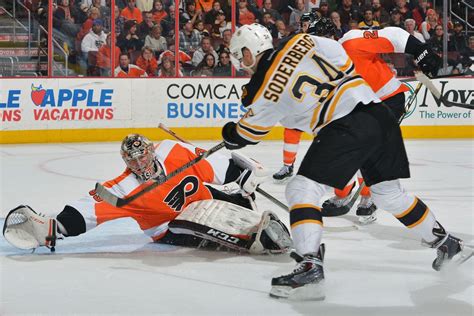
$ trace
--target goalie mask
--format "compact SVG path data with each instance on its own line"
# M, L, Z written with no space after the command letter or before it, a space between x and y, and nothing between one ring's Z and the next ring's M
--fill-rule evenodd
M159 163L155 159L155 152L153 143L145 137L139 134L131 134L126 136L121 145L121 155L128 168L139 178L144 181L146 181L157 176L162 173L162 169Z

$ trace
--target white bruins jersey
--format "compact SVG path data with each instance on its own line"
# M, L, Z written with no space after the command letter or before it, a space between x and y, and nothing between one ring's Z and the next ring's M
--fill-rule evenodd
M242 104L249 110L236 126L238 134L252 144L258 143L271 129L278 121L285 127L301 130L316 136L319 131L329 123L348 114L360 103L380 102L368 84L355 72L353 63L339 43L331 39L313 36L308 34L298 34L288 40L280 49L265 52L260 61L256 72L244 89L242 97Z

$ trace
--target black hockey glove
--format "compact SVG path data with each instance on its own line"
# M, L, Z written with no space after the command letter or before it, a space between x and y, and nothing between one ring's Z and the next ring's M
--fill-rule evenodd
M432 78L436 77L442 62L441 58L427 45L422 45L419 49L417 53L414 57L417 64L420 68L424 74Z
M244 147L249 143L239 135L238 134L236 130L236 126L237 124L233 122L229 122L224 125L224 126L222 130L222 135L225 145L226 148L230 150L234 150L239 149Z

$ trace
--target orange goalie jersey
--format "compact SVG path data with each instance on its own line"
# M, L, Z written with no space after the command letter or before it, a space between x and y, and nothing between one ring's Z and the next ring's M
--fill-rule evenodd
M153 239L157 240L164 236L168 228L168 223L179 215L182 210L191 202L213 198L211 192L203 183L223 184L229 163L228 158L218 154L214 154L191 167L125 206L120 208L114 207L103 201L96 195L94 190L90 191L89 195L69 205L80 211L86 222L86 230L89 230L104 222L120 218L130 217L136 220L142 230ZM169 140L165 140L156 145L155 156L166 175L197 157L202 150L193 146ZM140 191L145 184L141 181L127 168L121 175L112 180L103 183L111 192L120 197L126 197Z
M407 42L409 37L409 33L397 27L388 27L380 30L352 30L346 33L339 41L353 62L356 70L367 82L381 100L384 100L396 94L410 90L406 86L396 79L390 68L380 55L384 53L404 53Z

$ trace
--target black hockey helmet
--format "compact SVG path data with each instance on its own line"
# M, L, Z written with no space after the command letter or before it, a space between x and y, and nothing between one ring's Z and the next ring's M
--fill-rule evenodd
M331 19L326 17L318 17L320 16L316 14L312 12L308 14L310 16L311 20L307 33L312 35L324 37L330 37L335 34L335 27Z

